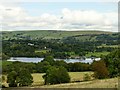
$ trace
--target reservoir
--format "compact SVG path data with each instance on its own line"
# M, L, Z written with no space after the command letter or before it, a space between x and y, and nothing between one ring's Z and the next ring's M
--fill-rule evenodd
M35 58L21 57L12 57L6 61L14 61L27 62L31 62L36 63L40 62L45 58L36 58L35 56ZM95 60L95 61L99 61L101 59L99 58L93 58L95 59L92 58L87 58L85 59L53 59L56 60L63 60L68 63L73 63L77 62L86 63L91 63Z

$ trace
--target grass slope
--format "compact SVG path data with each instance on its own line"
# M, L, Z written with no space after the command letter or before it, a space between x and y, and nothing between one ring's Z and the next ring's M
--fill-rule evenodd
M13 38L22 37L20 36L24 37L29 36L33 38L34 39L38 38L51 39L60 39L64 37L73 36L87 34L111 34L111 32L96 31L62 31L48 30L39 30L35 31L36 30L32 31L14 31L10 32L6 31L1 32L3 33L3 37L4 39Z
M83 82L73 83L59 84L53 85L48 85L38 87L40 88L117 88L118 86L118 78L113 78L109 79L97 80Z

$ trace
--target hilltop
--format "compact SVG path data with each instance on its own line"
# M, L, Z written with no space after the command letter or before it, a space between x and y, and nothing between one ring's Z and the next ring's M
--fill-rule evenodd
M3 38L3 40L12 39L16 39L21 38L21 39L25 38L36 39L40 38L45 39L61 39L67 37L81 35L85 35L98 34L96 35L103 34L112 34L112 32L98 31L62 31L48 30L41 30L37 31L39 30L36 30L32 31L4 31L2 32Z

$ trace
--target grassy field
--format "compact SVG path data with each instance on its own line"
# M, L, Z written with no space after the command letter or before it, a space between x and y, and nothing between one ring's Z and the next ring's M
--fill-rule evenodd
M35 53L45 53L49 52L49 50L36 50Z
M31 85L36 86L43 85L44 83L44 79L41 77L45 74L43 73L39 74L41 73L34 73L33 75L32 73L33 79L33 84Z
M90 53L86 54L86 57L97 56L95 57L100 57L102 55L106 55L110 53L111 52L107 52L103 51L105 52L97 52L93 53L89 52Z
M71 82L79 81L83 81L84 76L86 73L90 75L90 76L94 73L92 72L69 72L69 74L71 78ZM44 79L41 77L46 73L36 73L32 74L33 78L33 82L32 86L40 86L44 84ZM6 82L3 83L7 86L8 86ZM6 75L4 75L6 79L7 82L7 78ZM91 80L93 79L92 77Z
M40 30L36 31L35 30L33 31L21 31L7 32L3 32L3 35L4 39L13 38L15 38L23 36L24 37L29 36L33 38L34 39L38 38L51 39L55 39L60 38L58 39L65 37L78 35L85 34L111 34L111 32L96 31L61 31L49 30L51 31L46 30L42 30L38 31Z
M92 75L93 73L94 72L69 72L69 74L71 78L71 82L78 81L83 81L84 75L87 73L87 74ZM41 77L45 74L43 73L39 74L41 73L34 73L33 75L32 73L33 79L34 83L33 81L33 86L37 86L45 84L44 83L44 79ZM92 79L92 78L91 77L91 79Z
M89 73L87 74L91 75L94 73L92 72L69 72L69 74L71 78L71 83L60 84L50 85L43 85L44 83L44 79L41 77L45 74L43 73L39 74L41 73L36 73L32 74L33 78L33 82L34 81L32 85L33 86L29 88L117 88L118 86L118 78L104 79L100 80L91 78L91 80L89 81L84 81L83 83L83 80L84 74ZM6 84L7 87L7 83L5 82L3 83ZM79 82L74 82L76 81L81 81Z
M109 79L97 80L82 82L72 83L61 84L51 85L46 85L38 87L36 88L117 88L118 86L118 78L113 78Z
M118 45L104 45L104 44L100 46L97 47L99 48L103 47L107 47L118 48L120 46Z

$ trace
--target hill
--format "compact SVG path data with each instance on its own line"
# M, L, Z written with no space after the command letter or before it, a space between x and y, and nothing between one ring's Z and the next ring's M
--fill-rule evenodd
M3 37L3 40L12 39L19 39L17 38L22 39L26 38L29 39L36 39L40 38L45 39L59 39L67 37L80 35L84 35L99 34L97 35L102 34L112 34L112 32L108 32L98 31L62 31L48 30L42 30L36 31L38 30L34 31L36 30L32 31L9 31L11 32L7 31L3 31L2 33Z

